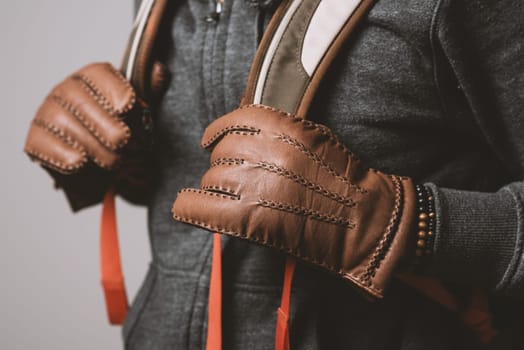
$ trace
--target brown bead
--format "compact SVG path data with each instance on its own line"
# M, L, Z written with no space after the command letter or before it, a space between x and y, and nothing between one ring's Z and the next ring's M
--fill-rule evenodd
M418 237L423 238L427 237L426 236L426 232L422 230L421 229L418 233Z
M420 228L426 228L427 226L426 222L422 221L419 221L418 226Z
M433 236L434 232L433 234L433 231L428 231L427 235L428 233L428 236Z
M422 220L428 219L426 218L428 217L426 213L420 213L419 215L419 219Z
M434 200L433 199L433 196L429 196L428 199L430 201Z
M431 250L425 250L425 254L428 255L432 254L431 253Z
M425 246L425 241L423 240L418 240L417 243L417 247L422 248Z
M416 255L417 257L421 257L423 254L423 250L421 249L417 249L416 251Z
M432 218L436 215L435 214L434 212L431 212L427 215L430 215L428 216Z

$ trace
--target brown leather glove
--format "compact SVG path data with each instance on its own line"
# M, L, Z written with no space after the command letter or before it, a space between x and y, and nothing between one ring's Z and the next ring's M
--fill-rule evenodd
M216 120L205 130L201 145L211 151L211 167L203 177L200 189L183 189L179 193L172 210L175 219L186 223L272 247L339 275L355 284L360 289L376 297L382 297L384 289L394 273L412 254L414 247L412 228L415 222L415 192L413 183L409 178L383 174L378 171L364 168L359 161L336 137L331 130L326 127L265 106L249 105Z
M138 105L135 92L128 81L109 63L96 63L86 66L67 78L53 89L39 109L32 123L26 140L25 151L32 159L40 163L55 179L57 187L63 188L73 209L76 210L100 202L109 185L116 184L118 192L127 192L130 201L137 201L140 196L135 187L132 191L125 191L130 186L143 187L143 171L138 169L143 169L144 147L147 135L140 117L145 110Z

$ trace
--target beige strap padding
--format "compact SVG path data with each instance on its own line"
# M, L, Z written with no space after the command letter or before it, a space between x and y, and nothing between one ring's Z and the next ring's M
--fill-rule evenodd
M273 17L266 31L256 55L251 70L247 88L242 104L257 103L271 106L304 117L322 77L343 43L347 40L348 36L359 20L373 6L374 0L348 0L342 4L332 0L288 0ZM317 33L320 28L324 28L323 33ZM329 23L325 22L330 19Z

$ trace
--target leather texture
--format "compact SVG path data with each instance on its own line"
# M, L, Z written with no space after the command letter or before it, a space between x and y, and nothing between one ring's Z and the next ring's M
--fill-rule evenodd
M179 192L172 209L173 216L176 220L274 248L343 277L367 295L381 298L392 275L410 258L414 249L413 232L415 205L414 183L409 178L385 174L365 167L337 138L329 128L263 105L246 105L218 119L209 125L202 138L202 146L211 151L211 166L202 179L200 189L184 189Z
M53 88L37 112L30 127L25 144L25 152L34 160L41 164L55 180L57 186L64 190L74 211L101 201L107 188L111 185L116 186L118 192L130 193L129 200L137 202L142 192L135 190L125 190L131 186L143 188L144 176L144 164L139 164L145 157L144 118L137 118L136 113L142 113L143 109L137 102L137 96L130 83L110 63L94 63L84 67L70 76Z
M39 161L45 166L53 169L63 174L70 174L79 171L88 161L92 161L102 168L109 169L114 167L119 157L117 151L127 144L131 134L129 127L121 119L122 115L132 109L137 98L131 86L117 70L107 63L88 65L64 80L54 88L39 109L33 121L26 141L25 150L32 158Z

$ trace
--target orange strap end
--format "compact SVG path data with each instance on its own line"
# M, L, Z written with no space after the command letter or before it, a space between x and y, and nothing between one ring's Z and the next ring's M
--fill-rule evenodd
M407 274L402 274L397 276L405 283L430 299L440 304L449 310L458 314L466 326L472 330L479 338L482 343L486 345L490 343L498 333L493 326L491 313L489 309L488 299L486 294L478 291L474 292L468 305L461 305L455 296L438 280L434 278Z
M399 274L398 278L406 284L432 300L435 301L449 310L454 312L458 312L460 306L455 296L438 280L434 278L409 274Z
M212 263L210 280L210 284L208 308L208 324L206 350L221 350L222 346L222 261L221 236L218 232L213 235Z
M477 334L481 342L485 345L489 345L498 333L498 332L494 327L488 299L486 294L479 291L474 291L469 304L466 309L461 312L461 317L464 323Z
M290 350L289 329L289 314L292 282L296 264L296 259L289 257L286 260L282 293L281 298L281 303L277 313L277 322L275 338L275 350Z
M104 292L106 306L109 322L115 325L122 325L128 312L128 303L123 274L118 239L118 234L116 220L115 195L114 190L109 190L106 194L103 201L100 231L100 252L101 282Z
M221 234L215 233L213 238L212 263L208 307L208 328L207 335L206 350L222 350L222 267ZM290 350L289 331L289 313L292 281L296 265L296 260L292 258L287 258L285 267L284 280L280 306L278 310L275 340L275 350Z

